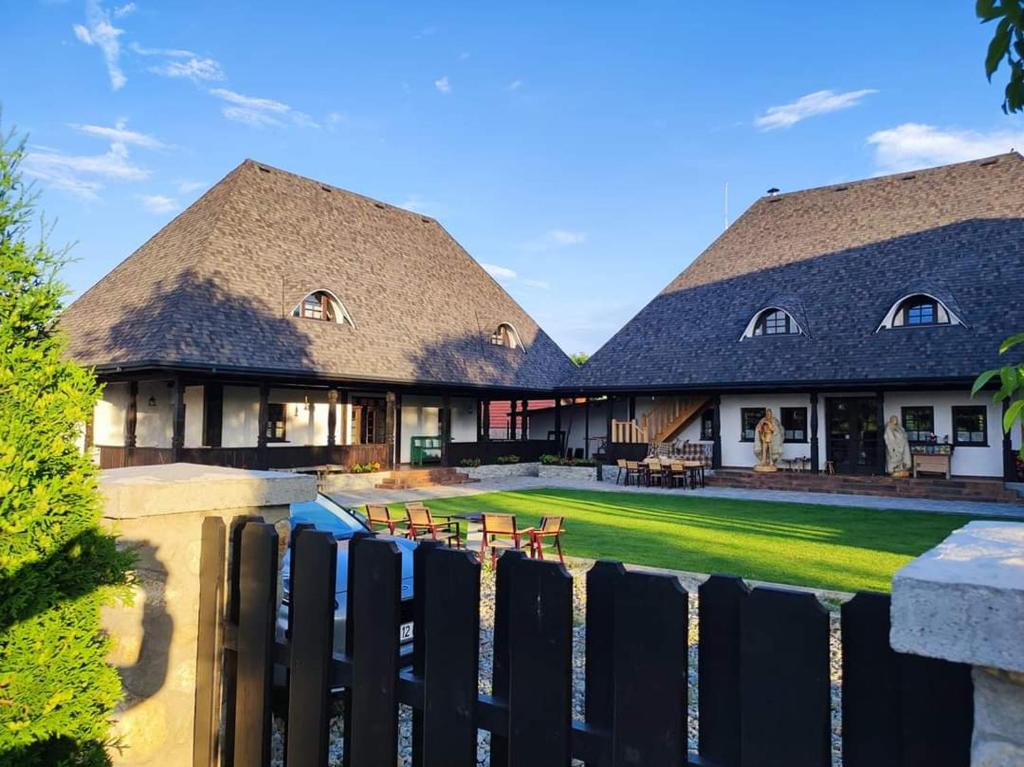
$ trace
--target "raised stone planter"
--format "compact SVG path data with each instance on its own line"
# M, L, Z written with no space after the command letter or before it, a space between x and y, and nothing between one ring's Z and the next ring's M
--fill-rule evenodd
M1018 767L1024 763L1024 614L1024 523L975 521L954 532L944 542L899 570L893 578L890 643L897 651L971 664L973 669L975 715L971 767Z
M484 480L491 480L525 476L532 477L538 476L540 464L535 462L523 462L514 464L491 464L474 467L456 467L458 471L463 472L473 479Z
M336 493L341 493L354 490L359 491L372 489L391 476L392 471L380 471L382 472L359 473L330 473L325 475L321 481L321 491L327 494Z
M597 466L572 466L548 465L540 464L538 476L541 478L546 478L581 481L597 481Z

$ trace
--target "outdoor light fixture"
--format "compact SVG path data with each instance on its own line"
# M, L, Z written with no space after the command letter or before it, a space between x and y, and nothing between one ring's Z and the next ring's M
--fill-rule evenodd
M155 397L156 396L150 396L148 403L149 407L154 408L157 406L157 401Z

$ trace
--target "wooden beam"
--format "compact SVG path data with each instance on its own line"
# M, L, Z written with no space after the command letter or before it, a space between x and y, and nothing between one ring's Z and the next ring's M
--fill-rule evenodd
M510 402L509 428L508 435L510 440L517 440L517 400L513 399Z
M1017 482L1014 453L1012 446L1012 429L1003 431L1002 445L1003 447L1003 469L1004 481L1011 482ZM1010 399L1006 397L1003 401L1002 411L1004 418L1010 404Z
M344 445L350 444L350 435L351 429L350 422L349 391L341 391L339 401L341 408L340 415L339 444Z
M327 446L335 446L336 442L338 392L334 386L328 390L327 397L328 403L327 426Z
M877 430L875 465L875 469L879 474L885 475L885 454L884 431L885 427L884 404L884 392L879 390L876 394L876 408Z
M590 457L590 403L591 399L588 395L584 401L583 414L584 412L584 455L588 460Z
M482 434L484 443L490 441L490 400L483 400L483 430Z
M820 449L818 433L819 426L818 415L818 393L813 391L810 395L810 448L811 470L813 474L818 474L820 470Z
M137 441L137 424L138 402L138 381L133 380L129 382L129 396L125 414L125 431L124 442L126 448L135 448Z
M397 433L398 415L398 398L396 393L392 391L387 391L385 397L385 441L388 447L387 451L390 469L396 466L400 463L400 454L396 456L396 443L399 436Z
M565 441L562 436L562 403L560 398L555 398L554 425L555 437L558 442L560 456L564 456L566 451L566 446Z
M203 445L210 447L221 447L222 443L223 419L223 383L216 382L204 384L203 431Z
M528 398L522 401L522 410L520 436L523 441L527 440L529 436L528 422L529 402Z
M606 399L606 435L605 462L608 463L612 454L613 421L615 397L609 394Z
M713 399L713 431L714 433L712 451L712 469L720 469L722 465L721 419L721 395L715 395Z
M449 394L442 395L442 402L440 430L441 442L441 463L444 467L449 465L449 445L451 441L451 398Z
M180 376L174 379L174 413L171 443L173 462L180 462L181 451L184 446L185 430L185 384Z
M258 427L257 442L257 467L260 469L267 469L269 464L268 459L268 439L267 434L269 418L269 383L263 382L259 387Z

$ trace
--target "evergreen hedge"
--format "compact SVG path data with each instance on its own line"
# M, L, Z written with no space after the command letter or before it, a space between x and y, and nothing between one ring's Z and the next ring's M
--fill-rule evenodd
M44 236L30 242L30 227L35 224L34 198L19 172L25 143L0 135L0 765L105 765L110 714L121 693L117 671L105 663L109 643L99 628L99 608L115 596L127 577L128 555L116 551L113 538L98 529L101 507L94 464L79 449L82 426L90 417L100 390L92 373L65 359L65 340L55 326L67 290L57 277L65 255L47 248Z

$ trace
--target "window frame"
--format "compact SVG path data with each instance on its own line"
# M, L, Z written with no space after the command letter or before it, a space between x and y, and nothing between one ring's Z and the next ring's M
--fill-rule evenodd
M758 316L752 332L752 337L778 336L799 335L799 329L791 315L783 309L776 307L769 307L762 311ZM777 327L779 322L779 316L781 316L784 330L780 331L776 330L769 331L769 319L773 327Z
M807 406L793 406L791 407L781 407L779 420L782 426L784 437L784 443L801 443L805 444L809 442L809 415ZM787 432L794 431L787 422L792 415L797 412L801 412L803 420L802 426L803 438L798 438L786 436Z
M714 408L706 408L701 414L701 420L700 435L701 441L713 441L715 437L714 430Z
M924 444L929 442L930 440L926 438L921 438L921 433L935 434L935 421L934 406L926 405L901 406L900 422L907 435L909 444ZM929 411L930 429L924 430L919 428L911 429L908 425L908 413L911 411L923 411L925 410ZM911 437L912 432L918 435L917 440Z
M756 437L756 425L764 416L766 411L766 407L749 407L745 408L740 408L740 425L741 429L740 438L740 442L754 442ZM749 437L746 436L747 428L747 421L748 417L754 420L749 430L751 433Z
M944 322L939 322L939 303L937 299L923 294L918 294L907 298L901 303L897 313L902 316L902 327L926 327L950 324L948 320ZM924 307L929 307L931 314L931 320L926 322L911 322L911 311Z
M267 443L282 443L287 442L287 405L284 403L267 403L267 409L266 432L265 436ZM272 414L276 412L280 412L280 418L274 418ZM278 426L280 429L280 435L276 434Z
M952 445L960 447L989 447L989 429L988 408L984 405L961 405L951 407L951 429ZM970 411L975 411L981 418L983 441L979 442L972 439L967 441L960 441L958 432L957 421L958 416L965 415L972 417ZM970 434L977 433L972 430Z

